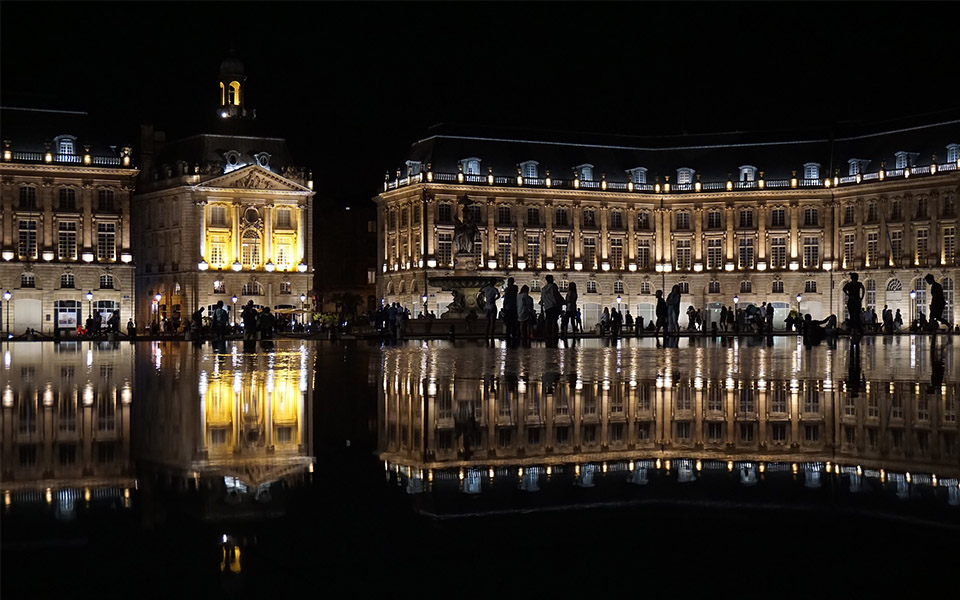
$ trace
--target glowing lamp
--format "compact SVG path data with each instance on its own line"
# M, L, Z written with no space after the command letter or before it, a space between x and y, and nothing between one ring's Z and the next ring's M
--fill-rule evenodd
M693 268L694 272L701 272L703 269L703 264L698 262L699 263L694 263Z
M10 250L5 250L2 252L2 256L3 260L8 261L12 260L14 257L14 252Z
M3 160L6 161L11 161L12 159L12 153L9 149L5 149L3 153Z
M733 189L733 184L732 180L729 180L729 178L726 184L726 191L732 191Z
M661 272L664 270L663 265L662 263L657 263L655 266L655 271L657 272Z
M522 259L518 259L517 264L517 268L520 270L524 270L526 267L526 261ZM489 267L492 268L494 267Z
M916 298L917 292L914 290L912 290L909 294L909 295L912 301L913 300Z
M53 251L44 251L43 250L42 255L43 260L48 261L48 262L53 260L55 255Z
M226 118L228 117L228 113L225 111L221 112L221 118Z
M767 263L764 261L758 261L756 266L758 271L765 271L767 267Z
M434 259L429 259L425 262L427 262L427 267L430 268L435 268L437 265L437 261Z
M465 177L462 171L457 173L457 182L462 184L464 181Z
M132 260L132 254L127 252L128 253L121 253L121 262L128 264L133 261Z
M605 179L602 179L601 182L601 190L607 191L607 183Z
M861 173L857 173L855 179L858 184L862 182L863 178Z
M734 270L735 266L733 262L727 262L724 267L726 271L730 272Z
M603 271L609 271L610 269L610 264L608 261L604 261L601 263L601 267Z
M44 161L48 163L52 162L53 160L53 156L51 152L47 151L44 155Z
M487 263L488 268L493 269L497 268L497 263L496 259L489 259Z
M796 299L798 304L800 304L802 301L802 296L801 294L797 294Z
M235 271L239 271L243 268L242 267L241 263L238 261L234 261L231 266L232 270Z
M157 292L154 297L156 302L159 303L162 297L161 293Z
M298 264L297 269L298 272L303 273L307 271L308 267L307 263L302 262Z
M830 178L825 178L824 181L824 186L825 188L829 188L831 186L831 182Z
M3 298L5 301L9 301L12 295L10 291L8 290L3 293Z
M545 186L548 187L548 188L552 186L552 181L551 177L547 176L545 179Z
M268 260L264 265L264 269L268 272L272 272L275 270L275 266L272 262L272 261Z
M583 269L583 265L582 261L574 261L574 270L576 271L580 271Z
M85 262L91 262L94 260L94 256L92 252L83 252L82 255L82 260Z
M579 177L575 177L573 184L573 186L575 189L579 189L580 185L580 182Z
M91 165L92 163L92 159L91 155L88 153L83 155L83 164L86 165Z
M619 305L622 301L622 299L620 295L618 295L616 299L616 300Z
M909 166L904 169L903 175L905 179L909 178L911 170Z
M85 297L88 301L92 301L93 297L92 291L88 291L85 295Z
M493 185L494 183L494 177L492 174L488 174L487 179L487 181L489 185Z
M547 270L552 270L556 267L554 261L549 260L545 262L545 266Z
M632 272L633 272L637 271L637 267L638 268L636 263L630 263L628 266L628 270Z
M205 260L201 259L198 263L197 267L199 271L204 271L208 270L209 266L209 265Z
M831 271L833 266L831 261L825 261L823 265L823 269L828 272Z
M701 192L702 190L702 184L699 180L699 179L695 182L694 186L694 190L697 192Z
M793 271L795 271L799 269L799 262L797 261L791 261L789 265L789 269Z
M672 272L674 266L670 263L665 263L663 266L663 271L666 272Z
M736 306L739 302L739 297L740 296L736 295L733 297L733 301L735 305Z

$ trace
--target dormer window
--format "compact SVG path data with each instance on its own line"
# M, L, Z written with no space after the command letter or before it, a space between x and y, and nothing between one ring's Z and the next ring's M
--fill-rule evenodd
M265 152L262 152L254 155L257 165L263 168L269 168L271 155Z
M953 143L946 146L947 150L947 162L955 162L960 160L960 144Z
M241 161L241 157L240 153L234 150L231 150L224 153L224 157L226 166L225 169L225 173L227 173L238 168L242 167Z
M420 174L421 170L421 161L409 160L405 162L407 169L407 176L410 177Z
M679 168L677 171L677 184L683 185L684 184L691 184L693 180L694 174L694 169L690 168Z
M60 154L70 155L74 155L74 144L72 140L60 140L59 145L59 150L58 150Z
M579 178L583 181L593 181L593 164L582 164L575 167L575 171L579 174Z
M903 169L914 166L914 163L917 153L913 153L904 151L895 152L895 168L899 169Z
M646 177L647 169L643 167L638 167L631 169L627 170L631 182L635 184L646 184Z
M849 169L848 171L848 175L853 176L862 174L864 170L870 161L865 159L858 159L854 158L848 160Z
M469 157L471 158L461 159L461 164L464 175L480 175L480 159L476 157Z
M61 135L54 138L54 145L58 155L65 158L75 155L75 137L71 135Z
M536 161L525 161L519 164L524 178L538 178L538 167L539 163Z
M739 167L740 178L740 182L751 182L755 181L756 167L754 166L745 165Z
M819 163L808 162L803 164L804 179L811 180L820 180L820 175L821 167Z

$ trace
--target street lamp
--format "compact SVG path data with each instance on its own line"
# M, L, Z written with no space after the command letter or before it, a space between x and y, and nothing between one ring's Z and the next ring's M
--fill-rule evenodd
M4 310L6 314L6 331L8 338L10 334L9 317L9 308L10 302L12 295L9 290L3 293L3 298L6 303Z
M829 277L829 303L828 316L833 314L832 312L832 308L833 290L832 261L828 261L823 264L824 269L828 271Z
M300 297L301 309L300 313L300 317L301 325L305 325L304 310L304 304L306 300L306 295L301 293Z
M424 293L421 297L421 302L422 300L424 318L428 317L427 316L427 308L428 296Z
M157 292L154 297L155 301L153 307L153 311L155 315L155 322L159 323L159 304L161 300L162 296L160 292Z
M93 317L92 312L92 300L93 296L92 291L88 291L85 296L88 301L88 313L91 319Z
M233 308L231 312L232 312L232 322L233 326L236 326L236 311L235 309L238 298L236 295L233 295L231 299L232 300Z
M798 308L797 312L799 316L801 312L800 306L802 299L802 295L798 293L796 297Z
M909 294L911 300L910 305L910 312L909 310L910 318L910 322L908 330L913 327L914 322L915 318L915 312L916 308L915 305L915 301L917 294L916 290L911 290Z

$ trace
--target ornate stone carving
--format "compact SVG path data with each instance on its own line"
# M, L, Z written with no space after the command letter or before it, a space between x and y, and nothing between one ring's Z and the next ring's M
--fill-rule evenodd
M245 188L266 189L274 189L277 187L275 183L266 177L258 173L250 171L251 172L242 177L238 178L235 182L236 186Z

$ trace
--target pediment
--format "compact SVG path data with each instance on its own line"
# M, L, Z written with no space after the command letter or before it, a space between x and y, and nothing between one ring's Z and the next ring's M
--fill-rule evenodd
M290 192L310 192L311 190L295 182L274 173L257 165L250 165L211 179L199 184L198 188L216 189L272 190Z

